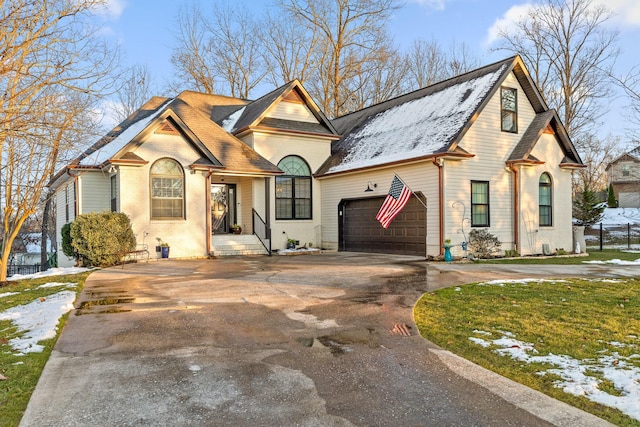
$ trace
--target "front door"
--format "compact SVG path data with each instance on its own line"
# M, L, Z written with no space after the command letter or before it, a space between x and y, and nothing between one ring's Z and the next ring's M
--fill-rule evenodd
M237 222L236 205L236 184L211 184L211 213L212 229L214 234L228 233L231 226Z

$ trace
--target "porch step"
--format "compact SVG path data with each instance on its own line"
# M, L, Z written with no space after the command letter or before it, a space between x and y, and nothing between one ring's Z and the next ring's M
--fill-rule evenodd
M230 234L228 235L216 235L212 236L212 252L214 256L230 256L253 255L268 255L267 251L258 238L252 234L244 234L238 235Z

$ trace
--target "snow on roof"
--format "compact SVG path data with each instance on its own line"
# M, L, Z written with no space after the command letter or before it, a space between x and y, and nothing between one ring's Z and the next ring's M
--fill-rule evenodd
M79 161L79 166L98 166L110 159L123 148L136 136L146 128L148 124L158 116L162 112L164 108L171 100L171 99L163 104L152 114L134 123L127 128L120 134L110 142Z
M499 70L471 80L465 81L424 97L407 102L384 111L369 119L361 129L346 137L353 140L353 144L342 162L330 168L329 173L378 165L433 154L450 143L467 123L485 96L492 88L503 72L504 65Z
M246 107L242 107L242 108L238 110L222 121L222 123L221 127L226 131L230 133L234 131L235 126L237 122L240 118L244 112Z

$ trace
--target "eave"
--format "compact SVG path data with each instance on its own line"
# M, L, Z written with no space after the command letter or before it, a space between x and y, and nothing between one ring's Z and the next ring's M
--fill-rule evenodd
M402 165L403 166L430 160L438 160L436 159L459 161L475 157L475 155L467 152L446 152L442 153L436 153L410 159L401 160L362 167L332 172L325 173L321 175L314 174L313 177L319 179L327 177L332 177L340 175L344 175L352 173L356 173Z
M565 164L561 164L558 166L562 169L583 169L587 167L587 165L574 163L563 163Z
M529 166L540 165L545 164L545 162L537 159L519 159L515 160L509 160L505 163L509 166L515 166L520 165Z
M285 129L267 127L255 126L247 126L239 131L234 132L234 136L241 138L251 133L258 132L268 134L277 134L300 135L322 139L338 140L343 136L329 133L323 134L311 132L298 131Z

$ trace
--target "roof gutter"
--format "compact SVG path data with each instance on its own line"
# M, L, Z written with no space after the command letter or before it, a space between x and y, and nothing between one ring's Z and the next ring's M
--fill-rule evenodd
M332 172L328 172L320 174L313 174L313 178L322 178L340 175L356 173L378 169L393 167L399 165L408 165L430 160L436 164L438 159L455 160L459 161L462 160L475 157L475 154L459 152L446 152L442 153L430 154L405 160L401 160L373 165L354 168Z

